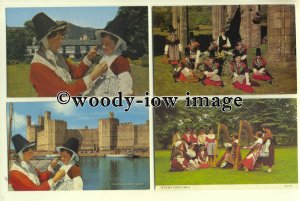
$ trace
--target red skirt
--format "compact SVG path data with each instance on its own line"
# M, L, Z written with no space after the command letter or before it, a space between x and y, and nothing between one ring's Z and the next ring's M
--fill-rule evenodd
M254 74L252 76L253 79L267 81L273 79L268 75Z
M254 170L255 169L254 165L254 161L253 158L248 158L250 159L245 158L243 162L244 167L245 167L250 170Z
M200 168L209 168L209 164L207 163L201 163L200 166Z
M183 73L180 73L180 75L178 79L178 80L184 82L182 81L187 81L187 79Z
M220 81L214 81L209 78L207 78L204 80L204 84L206 85L219 86L223 85L222 84L222 82Z
M175 65L179 64L178 60L174 60L170 61L170 64Z
M235 89L236 88L242 90L245 92L249 93L253 93L254 91L254 90L250 85L246 85L246 82L245 79L242 85L241 83L237 81L233 83Z

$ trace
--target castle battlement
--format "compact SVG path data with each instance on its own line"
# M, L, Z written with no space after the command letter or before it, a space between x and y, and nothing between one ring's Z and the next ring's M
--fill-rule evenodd
M150 125L148 120L145 124L135 125L131 122L119 123L119 119L115 118L114 113L110 112L108 117L110 118L98 119L98 128L89 128L86 126L76 129L67 129L67 121L61 120L51 119L51 112L47 111L44 116L38 116L39 125L31 125L31 116L27 115L27 138L31 141L37 141L37 150L50 151L52 152L56 147L65 143L69 138L74 137L80 140L80 150L103 150L126 149L132 149L138 147L149 148L149 128L145 126L145 128L139 128L146 125Z

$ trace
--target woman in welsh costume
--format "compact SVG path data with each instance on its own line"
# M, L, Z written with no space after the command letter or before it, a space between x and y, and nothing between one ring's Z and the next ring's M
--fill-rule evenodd
M253 93L254 91L254 89L252 88L249 76L249 72L248 68L245 63L241 61L242 55L241 55L236 51L234 51L234 60L231 64L231 70L233 74L233 78L232 81L234 88L236 88L248 93Z
M250 147L249 148L251 153L246 156L243 160L242 163L245 169L245 172L248 172L250 170L255 170L255 168L257 161L260 156L262 148L263 140L262 138L263 134L261 131L258 131L256 134L257 139L254 144Z
M208 85L217 86L223 87L224 85L220 76L218 73L219 71L220 64L216 62L215 63L214 54L211 50L209 58L204 62L204 76L202 80L202 82L204 85Z
M35 147L36 143L27 141L24 137L19 134L12 136L12 141L14 146L17 159L13 164L10 170L9 177L9 183L15 191L45 191L53 189L54 185L62 178L63 178L65 174L64 170L58 171L52 179L50 178L53 172L55 167L57 166L57 163L54 159L48 167L46 171L43 172L34 167L30 162L33 156L33 151L31 150Z
M172 150L171 156L171 160L170 164L171 166L170 171L181 171L185 170L189 168L189 162L188 160L184 158L184 145L182 141L180 140L175 143L175 149Z
M94 86L83 94L87 95L108 96L114 96L118 95L118 92L122 92L122 96L128 96L134 94L132 89L133 85L133 81L130 72L130 67L128 59L122 55L127 49L126 41L120 36L124 35L122 27L118 27L113 24L104 29L95 31L96 38L100 39L100 47L98 52L102 57L99 63L106 63L108 67L107 72L100 77L94 82Z
M166 38L166 44L164 50L165 51L164 54L167 55L169 63L174 67L180 63L180 52L182 52L182 47L179 39L175 33L176 32L176 28L175 30L172 25L169 25L168 27L168 31L169 35Z
M64 170L66 173L62 180L57 183L54 187L54 190L83 190L83 181L81 175L81 171L79 166L77 163L79 160L78 152L79 144L79 140L75 138L71 138L62 146L57 147L56 149L60 154L60 158L62 163L60 169L60 170Z
M266 59L262 57L261 53L261 49L260 48L256 48L256 56L253 60L252 65L253 63L253 73L252 78L258 80L266 81L270 84L272 84L272 80L273 78L269 72L268 72L266 68L267 64Z
M263 145L261 153L259 158L258 163L262 163L262 165L267 166L268 166L268 170L267 171L268 173L272 172L272 167L274 164L274 141L272 133L269 126L266 124L262 124L261 127L263 131L263 135L262 137L263 141Z
M38 96L46 97L55 96L61 91L68 91L70 95L79 95L92 86L94 80L101 75L108 69L105 63L98 65L88 74L86 74L92 64L91 60L93 59L96 54L96 47L92 48L87 54L78 66L64 59L62 55L58 51L62 43L63 38L67 31L67 27L66 23L57 23L45 14L43 13L39 13L34 16L32 20L35 30L39 47L38 50L35 54L31 63L30 74L29 78ZM72 79L76 79L75 83Z

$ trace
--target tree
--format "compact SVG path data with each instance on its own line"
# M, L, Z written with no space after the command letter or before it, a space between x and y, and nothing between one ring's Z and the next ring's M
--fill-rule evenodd
M31 20L29 20L25 22L24 25L26 33L27 39L26 37L27 43L27 45L32 45L32 41L34 37L36 37L35 29L33 24Z
M183 134L186 130L186 128L192 128L197 130L202 129L208 130L209 127L215 128L215 133L218 123L222 123L227 126L230 134L238 132L240 120L247 120L251 125L254 132L261 130L260 125L267 122L270 126L274 136L283 134L296 141L297 137L297 130L296 99L248 99L244 101L243 108L237 108L233 107L231 112L227 112L225 113L221 112L219 108L185 107L185 102L183 101L177 102L176 107L172 108L167 108L163 106L154 109L154 125L155 147L157 149L167 149L171 142L172 134L172 130L176 128L180 130Z
M26 43L27 45L26 36L26 31L22 28L17 28L11 29L13 28L7 28L7 60L17 60L22 61L24 58L25 53L26 55Z
M128 49L125 55L132 59L136 59L144 55L144 54L148 54L148 7L120 7L117 15L112 21L108 22L106 28L110 27L117 31L117 32L121 32L120 36L127 42Z

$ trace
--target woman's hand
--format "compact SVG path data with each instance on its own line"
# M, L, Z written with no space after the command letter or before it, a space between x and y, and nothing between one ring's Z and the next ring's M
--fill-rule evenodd
M87 54L87 57L90 61L96 56L97 52L97 46L93 46L95 47L91 47L93 48L91 49L90 50Z
M94 67L94 68L90 74L90 76L93 81L97 78L102 75L107 71L108 67L107 63L106 62L102 62L98 64Z
M51 168L54 169L57 167L58 163L58 159L57 158L53 160L52 160L50 164Z
M53 178L53 182L55 183L61 179L65 176L65 170L61 169L63 170L59 170L55 175Z

